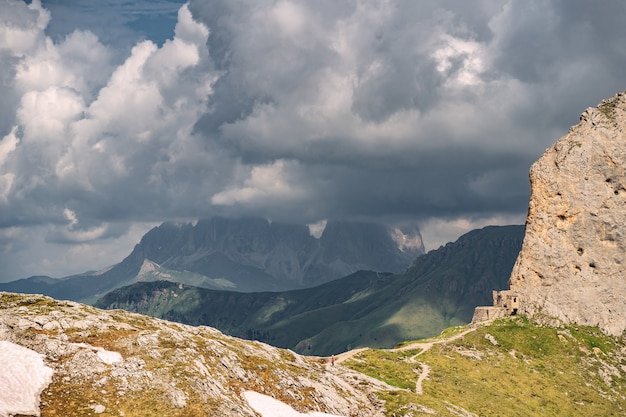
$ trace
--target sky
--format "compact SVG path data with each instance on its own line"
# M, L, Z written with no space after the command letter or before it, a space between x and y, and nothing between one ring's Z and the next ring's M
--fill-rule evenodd
M524 224L529 198L528 168L592 106L626 88L626 4L621 0L590 1L490 0L397 0L191 0L187 3L174 0L32 0L0 0L0 282L36 275L60 277L114 265L128 255L144 233L164 221L187 221L214 216L261 216L275 221L319 224L328 218L419 225L428 251L484 225Z

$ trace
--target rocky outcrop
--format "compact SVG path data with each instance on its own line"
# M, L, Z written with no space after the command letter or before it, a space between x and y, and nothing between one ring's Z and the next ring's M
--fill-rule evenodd
M553 317L565 322L599 326L607 334L621 335L626 327L626 133L626 93L620 93L604 101L596 108L587 109L582 115L579 124L571 128L568 134L557 141L530 169L531 194L523 246L510 277L510 289L520 297L519 311L532 316Z
M42 296L0 292L0 345L12 347L11 352L25 352L43 362L41 375L46 377L43 383L28 375L34 390L32 396L37 402L36 406L25 409L17 399L25 394L21 388L10 389L14 373L7 376L7 370L23 368L25 374L34 362L15 357L11 366L2 365L0 377L0 416L16 415L95 415L139 416L154 415L179 416L258 416L243 395L251 391L270 396L287 404L302 413L316 412L347 416L381 416L379 402L368 394L368 386L378 391L380 383L348 370L340 375L324 360L303 357L288 350L278 349L262 343L245 341L227 336L210 327L194 327L121 311L105 311L73 302L56 300Z

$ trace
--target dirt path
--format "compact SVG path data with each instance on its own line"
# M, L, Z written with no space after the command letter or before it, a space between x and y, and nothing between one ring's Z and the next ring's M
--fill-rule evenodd
M448 337L432 341L416 342L397 348L389 349L389 351L396 352L417 349L422 349L418 353L408 359L408 361L419 365L420 370L416 369L414 371L418 376L415 387L415 393L419 394L423 394L422 384L424 380L428 379L431 368L426 364L418 361L417 357L431 349L434 345L438 344L447 343L463 337L469 333L476 331L479 327L483 326L489 322L481 322L468 325L468 328L461 332ZM337 365L351 358L360 353L369 349L368 347L350 350L337 355L335 355L335 364ZM330 362L330 358L328 358L329 364Z
M428 342L415 342L399 348L390 349L390 351L404 351L420 348L423 350L414 356L416 357L420 355L432 348L436 344L447 343L463 337L468 334L476 330L478 326L471 326L461 332L446 338L434 341Z
M446 338L428 342L416 342L397 348L387 349L393 352L410 350L420 348L423 350L413 357L415 357L420 355L432 348L436 344L447 343L463 337L463 336L476 330L477 326L472 326L461 332ZM335 362L339 363L343 362L364 351L370 349L366 347L354 349L335 355ZM326 358L330 363L330 357Z
M420 363L421 367L421 371L419 374L416 369L415 372L419 375L417 380L416 382L415 393L420 395L423 394L422 383L425 379L427 379L430 373L430 368L427 364L423 363Z
M344 352L335 356L336 363L340 363L345 361L346 360L351 358L359 353L369 349L369 348L365 347L364 348L360 348L351 350L346 352Z

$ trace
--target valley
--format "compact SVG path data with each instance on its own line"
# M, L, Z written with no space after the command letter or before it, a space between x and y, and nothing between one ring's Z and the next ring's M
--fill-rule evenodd
M204 289L167 281L138 283L112 291L95 303L96 307L111 309L118 308L193 325L209 325L231 335L247 339L258 340L280 347L288 348L303 354L328 355L361 346L390 347L405 340L435 336L446 328L471 322L475 305L491 304L492 290L506 288L511 270L521 247L524 230L522 226L492 227L467 233L455 242L416 258L412 265L402 274L361 271L313 288L281 292L242 293Z

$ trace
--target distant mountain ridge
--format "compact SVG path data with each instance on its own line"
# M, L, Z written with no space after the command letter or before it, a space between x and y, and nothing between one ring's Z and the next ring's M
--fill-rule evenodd
M57 280L47 277L34 277L0 284L0 290L30 293L40 293L56 298L92 303L99 297L116 288L139 281L150 281L165 279L190 285L216 289L231 289L244 292L272 290L276 291L315 286L350 274L362 269L397 273L405 270L418 255L425 253L419 229L415 227L409 230L391 229L381 224L359 222L329 221L319 239L312 235L307 225L272 222L262 218L231 219L215 217L200 220L196 223L164 223L145 234L128 257L121 262L101 272L81 274ZM398 238L405 238L413 243L409 246Z
M447 327L467 323L471 320L475 306L491 303L492 290L506 288L511 271L522 245L524 226L492 226L470 232L451 243L418 257L407 271L399 275L364 271L312 288L280 292L241 293L230 291L219 291L187 286L165 281L139 283L112 291L97 302L96 307L111 309L118 308L194 325L207 325L238 337L261 340L279 347L286 347L305 354L328 354L359 346L390 347L403 340L434 336Z
M365 269L397 273L403 271L416 257L424 252L423 245L415 249L402 251L392 237L391 231L382 224L332 221L328 222L319 240L312 236L307 226L303 225L272 222L261 218L228 219L224 218L212 218L198 221L197 225L165 223L147 233L130 256L141 260L148 259L168 269L194 272L212 278L223 278L235 283L238 291L265 290L310 287L342 277L361 269Z

